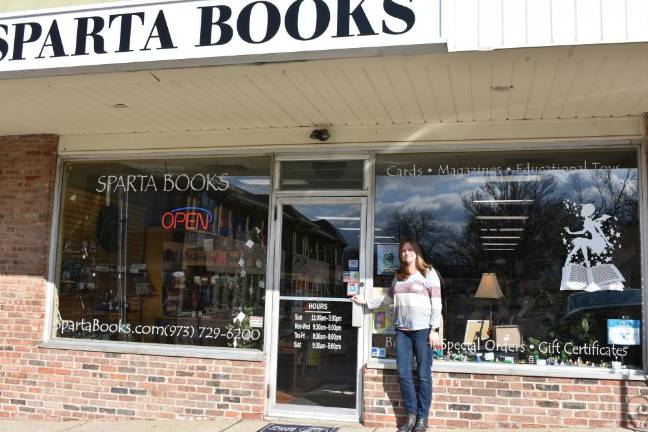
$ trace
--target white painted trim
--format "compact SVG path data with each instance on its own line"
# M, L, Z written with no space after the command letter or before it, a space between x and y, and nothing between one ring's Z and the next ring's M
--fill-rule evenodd
M583 367L522 365L498 363L474 363L433 360L432 372L462 373L469 374L507 375L522 376L530 376L591 379L630 380L635 381L648 379L648 375L640 370L626 369L615 369ZM367 363L367 369L396 369L396 360L374 360Z
M643 136L641 116L611 118L486 122L425 124L421 125L367 126L330 128L331 138L325 143L313 144L309 137L312 128L264 129L244 131L213 131L140 134L84 135L61 136L59 150L61 155L74 156L121 157L136 154L154 156L160 154L180 151L185 156L191 153L200 154L223 154L255 151L269 153L296 152L314 155L318 152L333 154L374 150L383 151L409 151L415 147L428 149L431 145L436 149L447 148L453 150L459 145L471 145L477 148L490 143L513 143L520 146L520 140L527 143L564 142L586 140L590 141L629 140L639 139ZM182 145L188 142L192 145Z
M279 295L280 300L306 301L321 302L328 302L349 303L352 301L347 298L342 298L320 297L313 297L291 296L283 296Z
M274 308L274 303L277 291L275 284L274 277L275 255L273 249L275 243L276 233L274 219L276 201L274 195L276 189L274 185L277 181L278 172L277 168L278 164L273 154L271 164L268 217L268 237L266 247L266 265L265 288L264 329L264 351L265 362L264 415L267 415L269 411L270 399L269 395L272 390L272 372L271 355L273 344L274 324L275 320L271 319Z
M277 233L275 238L274 251L275 257L280 257L282 252L283 210L285 205L298 204L331 204L360 205L362 226L360 233L360 255L362 262L360 269L360 276L362 280L366 279L368 271L365 265L367 258L367 249L362 247L366 245L367 231L367 213L368 203L367 192L363 192L364 196L351 196L345 191L319 191L298 195L284 196L277 191L274 197L274 204L277 209L277 217L274 221L274 229ZM270 367L269 374L269 382L270 386L267 415L275 417L313 418L313 407L276 403L276 387L278 360L278 328L280 300L324 300L336 302L352 303L348 298L325 298L280 296L281 260L274 259L274 266L276 290L273 294L274 301L272 313L273 320L272 347L268 363ZM361 421L363 409L363 381L362 370L365 363L364 351L369 342L366 338L365 320L362 327L357 329L356 364L356 409L317 407L317 420L326 420ZM281 166L277 163L277 170Z
M292 191L277 191L275 195L282 198L299 197L322 197L320 196L332 197L339 196L344 197L348 197L357 196L362 197L367 196L367 191L359 190L314 190L304 191L298 190Z
M476 364L437 361L432 370L460 373L498 373L525 376L551 376L573 378L619 379L638 380L646 378L641 371L588 368L528 366L517 365ZM639 148L635 140L646 134L642 133L623 139L617 138L612 140L598 139L583 136L570 140L548 142L544 140L525 140L516 142L515 150L537 150L564 149L583 150L589 148ZM368 143L373 149L370 154L369 163L374 164L374 152L412 152L459 151L463 152L478 151L511 151L511 143L501 141L493 142L472 142L465 143L437 144L425 142L401 149L393 150L382 143ZM82 341L57 339L50 342L44 340L43 347L97 351L134 352L146 354L151 352L138 352L136 343L107 343L96 341ZM274 258L281 249L275 238L281 238L280 228L275 230L273 218L275 205L279 195L276 191L278 178L279 161L273 160L272 182L274 186L270 198L270 230L268 248L275 248ZM357 194L368 196L367 209L368 216L366 242L368 252L373 244L373 221L371 216L374 211L374 167L370 167L364 176L370 175L371 181L368 190ZM187 158L203 155L216 156L250 155L263 156L252 148L222 150L217 148L208 151L202 150L196 153L184 152L180 157ZM274 291L278 286L280 276L271 270L275 264L272 257L268 262L266 305L266 317L270 316L267 309L279 298ZM89 154L62 154L59 160L87 160L124 159L125 155L115 152ZM639 163L642 195L641 208L645 208L648 200L648 185L645 181L647 144L643 143L640 149L641 159ZM256 351L254 355L263 360L277 344L268 334L276 332L266 324L264 352ZM178 157L176 152L170 149L162 152L153 153L139 152L128 156L129 158ZM176 347L177 353L172 349L155 355L174 355L188 357L201 357L207 354L191 355L191 346ZM369 368L394 368L395 362L370 360L366 351L364 358ZM648 250L646 231L648 213L643 211L640 215L642 224L642 251ZM272 362L268 360L266 372L267 383L273 382L276 377ZM371 288L373 264L367 254L367 289ZM648 274L648 256L643 255L643 281L645 291L645 279ZM284 195L284 200L307 196L311 199L316 198L304 192L298 191L289 197ZM226 358L212 347L213 353L207 358ZM370 330L370 314L366 315L365 328ZM349 196L350 192L334 191L337 196ZM275 389L271 387L271 400L275 400ZM349 146L346 151L357 151L357 146ZM643 119L634 118L637 124L645 124ZM318 191L319 196L330 192ZM368 351L368 341L364 345Z
M258 350L215 347L201 347L177 345L169 345L127 342L114 342L80 339L72 339L57 338L38 344L39 348L85 351L108 352L177 357L219 359L249 361L259 362L265 360L265 354Z
M641 274L642 288L642 330L641 332L643 349L642 351L643 369L648 375L648 309L647 305L648 287L648 213L648 174L648 138L644 138L637 152L638 161L639 201L640 235ZM642 125L647 126L645 116Z
M361 294L366 298L371 298L373 294L374 280L373 282L374 268L374 253L375 231L375 213L376 191L376 178L375 174L376 160L376 154L372 151L371 158L365 166L365 179L369 192L369 196L367 210L366 232L367 232L365 248L366 248L365 261L366 274L365 285ZM364 338L366 341L363 352L363 358L364 364L371 360L372 330L373 312L363 307L365 315L364 320Z
M61 158L57 157L55 172L55 178L53 190L53 201L51 210L52 214L50 228L49 248L48 257L48 264L45 299L45 320L43 328L42 341L47 343L54 338L54 325L56 289L57 268L60 222L61 201L63 189L63 174L64 166Z
M281 257L281 246L283 225L280 221L283 213L283 207L275 193L272 200L273 204L272 232L274 232L273 243L268 245L268 252L273 254L271 278L271 297L266 293L266 303L270 302L270 310L269 317L274 317L271 319L270 350L268 351L267 372L268 391L266 394L266 415L272 415L276 405L276 393L277 365L279 352L278 347L278 319L273 318L278 314L279 308L279 299L281 278L280 276L281 258L277 259L273 257ZM279 161L275 161L274 167L278 177L279 169L280 165ZM275 183L279 181L275 178Z
M310 161L333 160L342 160L340 161L349 160L369 160L369 154L342 153L332 154L323 154L310 152L308 153L302 153L280 154L277 155L276 160L282 162L287 161L291 162L298 161Z
M359 419L352 409L333 409L325 407L320 407L304 406L305 410L296 410L291 406L284 404L277 404L277 406L269 416L282 418L286 417L292 419L296 418L301 419L311 419L315 418L320 421L330 420L331 421L339 421L349 423L360 423ZM317 410L314 412L314 407Z

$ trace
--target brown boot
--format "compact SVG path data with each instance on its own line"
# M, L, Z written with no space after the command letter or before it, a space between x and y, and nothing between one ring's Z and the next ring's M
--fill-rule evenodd
M407 416L405 423L396 431L399 432L411 432L413 427L414 427L417 419L415 414L408 413Z

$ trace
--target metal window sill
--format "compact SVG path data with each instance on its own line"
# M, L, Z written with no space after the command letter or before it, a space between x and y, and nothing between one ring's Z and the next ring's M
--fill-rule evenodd
M235 360L261 362L265 360L266 356L262 351L249 349L243 349L187 346L123 342L67 339L61 338L49 339L38 344L38 348L118 353L150 355L176 357Z
M463 373L502 375L527 376L594 379L627 380L640 381L648 378L643 371L632 369L622 369L600 368L568 366L551 366L519 365L499 363L482 363L454 362L439 360L434 360L432 370L434 372ZM372 359L367 364L368 369L396 369L396 361L391 359L380 360Z

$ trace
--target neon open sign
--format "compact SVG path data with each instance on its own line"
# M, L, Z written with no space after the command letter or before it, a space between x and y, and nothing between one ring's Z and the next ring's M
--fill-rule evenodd
M183 227L187 230L207 230L209 225L213 220L213 213L207 209L196 207L184 207L165 212L162 216L161 224L164 230L172 230Z

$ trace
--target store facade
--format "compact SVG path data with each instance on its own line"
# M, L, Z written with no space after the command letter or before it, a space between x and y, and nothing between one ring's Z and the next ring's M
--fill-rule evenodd
M2 195L7 211L1 222L5 243L2 264L2 389L0 417L52 419L172 419L293 417L358 422L371 426L392 426L404 414L397 383L390 310L365 311L348 301L351 294L377 295L389 286L398 262L397 241L413 235L443 277L444 348L435 352L431 424L450 427L599 426L638 425L646 392L645 291L646 257L646 142L642 45L530 48L488 53L432 53L441 41L436 37L395 43L381 57L317 53L317 61L162 69L130 65L132 72L96 72L92 54L87 75L54 76L29 62L30 79L17 79L18 61L30 62L29 55L8 43L6 56L15 57L2 84L18 108L3 128ZM171 18L163 25L159 13L142 41L165 47L174 32ZM385 2L381 10L408 28L412 11L396 2ZM60 56L56 67L83 73L82 66ZM350 14L361 35L374 19ZM57 53L51 25L38 23L50 30L42 48ZM12 16L14 31L37 25ZM91 20L86 10L73 10L76 23ZM318 18L326 15L325 2L314 2ZM26 109L36 113L35 127L23 118ZM128 54L121 37L113 56ZM398 34L384 17L383 33ZM238 37L245 41L245 26L237 26ZM586 65L597 65L598 74L588 74ZM96 14L116 14L108 7ZM272 17L273 4L263 3ZM151 61L180 61L171 57Z

